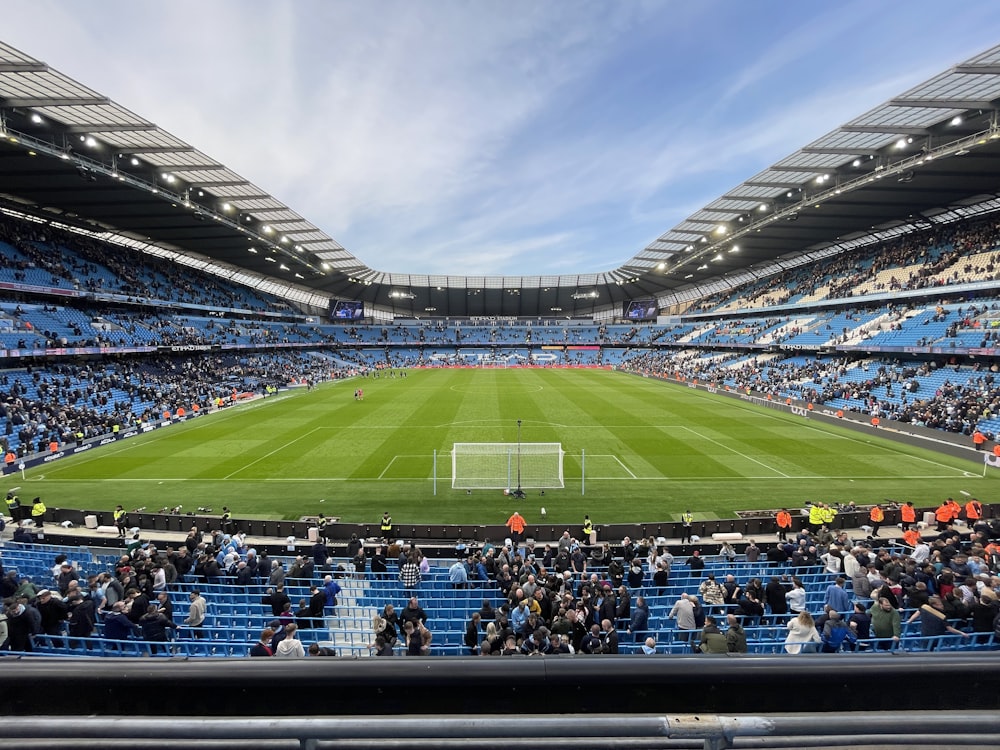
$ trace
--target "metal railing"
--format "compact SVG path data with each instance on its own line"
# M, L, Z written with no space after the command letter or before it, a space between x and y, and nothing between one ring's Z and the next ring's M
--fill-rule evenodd
M351 748L535 748L539 746L565 748L701 748L708 750L731 748L827 748L871 744L881 747L990 747L1000 728L1000 714L991 711L937 712L877 712L746 715L701 714L672 716L650 715L508 715L330 718L310 717L195 719L187 717L122 716L116 717L74 717L56 716L10 717L4 720L4 741L15 745L28 740L35 746L71 741L74 747L110 747L157 748L181 746L223 747L253 741L256 748L298 747L308 750L324 747Z

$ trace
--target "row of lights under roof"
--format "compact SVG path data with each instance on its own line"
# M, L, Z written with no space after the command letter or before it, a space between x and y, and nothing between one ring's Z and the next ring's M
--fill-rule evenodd
M893 145L897 150L901 150L912 144L914 140L912 136L898 139ZM867 161L875 160L875 155L868 155L867 159L859 157L851 162L852 167L859 168ZM825 173L815 176L814 182L821 185L827 183L831 178L830 174ZM786 191L785 195L786 199L794 199L797 193L802 193L802 188ZM715 232L721 235L726 235L730 231L726 225L721 224L716 227ZM763 213L770 209L770 204L762 203L758 206L757 211ZM949 121L952 126L961 124L962 119L959 115ZM735 245L728 249L729 253L739 252L739 245ZM719 254L712 258L712 262L717 262L723 259L723 255ZM690 252L694 250L694 245L688 245L683 251ZM740 215L736 220L740 223L744 222L747 217ZM698 242L706 244L707 238L703 236ZM706 270L709 266L703 265L696 270ZM876 166L877 171L884 169L881 164ZM688 274L683 278L688 279L693 277L693 274ZM928 155L925 159L929 160L934 158ZM660 264L661 271L666 264Z
M90 148L97 148L102 144L91 135L82 134L78 137L81 143ZM160 177L168 184L172 185L177 182L176 176L169 172L161 172ZM44 119L39 113L32 113L30 120L35 124L44 124ZM229 214L235 209L230 202L222 202L221 207L222 211ZM129 158L129 164L134 167L139 167L143 163L134 155ZM268 225L264 225L261 230L266 234L271 234L274 230ZM290 244L289 237L282 235L278 241L282 244ZM112 176L124 181L124 176L118 174L114 166ZM196 193L198 198L204 198L207 194L199 188ZM192 204L186 195L184 202L185 207L190 208ZM249 214L244 217L244 221L249 224L254 218ZM301 254L305 249L300 245L295 245L294 249ZM65 160L71 158L69 153L62 153L61 158ZM323 270L329 270L329 264L322 263ZM282 264L278 268L289 270L286 265ZM155 194L159 192L155 185L152 191ZM126 154L118 154L119 158L125 158ZM297 278L303 278L300 274L296 273ZM256 253L255 249L251 248L250 252ZM36 155L32 151L30 155Z
M96 148L101 144L92 136L84 134L79 137L83 144L91 148ZM165 172L160 175L168 184L173 184L177 178L169 172ZM32 113L31 119L34 124L43 124L44 118L37 113ZM117 168L113 163L111 176L124 181L126 176L117 173ZM137 157L133 156L128 159L131 166L136 167L141 166L141 161ZM221 206L226 213L231 212L234 208L226 201ZM71 158L69 152L64 152L59 155L62 160L67 160ZM324 261L320 267L326 272L331 267ZM283 235L280 241L283 244L289 244L290 240ZM301 245L296 245L294 249L300 253L305 252ZM191 204L189 199L185 196L184 206L190 208ZM205 197L205 192L199 189L197 193L198 197ZM14 143L19 142L15 136L10 136L9 140ZM29 150L27 155L32 156L38 155L34 150ZM291 270L283 263L278 266L283 270ZM299 279L305 279L300 273L296 272L294 276ZM158 194L159 190L153 185L152 194ZM249 248L250 252L256 254L256 248ZM251 221L252 217L247 215L245 221ZM273 258L267 257L267 261L276 262ZM118 154L119 158L124 158L126 154Z
M901 150L914 143L914 139L911 135L897 140L893 145L897 150ZM858 157L851 162L851 167L860 168L867 161L875 160L876 156L871 154L866 158ZM816 176L813 180L815 184L822 185L828 182L832 178L831 174L825 173ZM796 195L803 193L801 188L788 190L785 194L785 198L792 200ZM725 225L721 224L716 227L716 233L725 235L730 230ZM758 212L765 213L772 207L767 203L761 203L757 208ZM739 223L745 222L750 217L740 214L735 220ZM961 124L962 120L961 116L957 116L949 124L954 125ZM685 252L692 252L693 246L685 247ZM878 165L876 169L883 169L882 165ZM700 241L705 242L704 236ZM928 155L927 160L933 158Z

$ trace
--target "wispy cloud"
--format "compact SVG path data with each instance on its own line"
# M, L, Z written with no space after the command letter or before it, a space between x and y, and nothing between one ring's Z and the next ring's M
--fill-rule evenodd
M610 270L690 214L756 172L873 106L988 45L1000 18L1000 5L967 3L942 18L932 0L917 0L891 19L893 34L884 33L892 4L856 0L846 5L774 3L562 2L386 2L225 0L162 4L104 0L100 11L56 0L5 7L3 39L165 127L284 201L376 269L416 273L548 274Z

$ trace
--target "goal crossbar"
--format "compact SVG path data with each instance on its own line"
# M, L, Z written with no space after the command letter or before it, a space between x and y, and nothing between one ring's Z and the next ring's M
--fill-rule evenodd
M563 459L565 454L560 443L454 443L452 451L452 488L457 489L543 489L564 488Z

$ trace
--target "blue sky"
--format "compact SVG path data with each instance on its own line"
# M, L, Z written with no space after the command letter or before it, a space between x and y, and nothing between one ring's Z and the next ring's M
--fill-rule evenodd
M810 2L510 0L497 1L177 0L167 3L103 0L95 3L35 1L5 7L1 38L183 138L289 205L374 269L401 273L511 275L590 273L615 268L694 212L760 170L874 106L1000 41L1000 3L880 2Z

